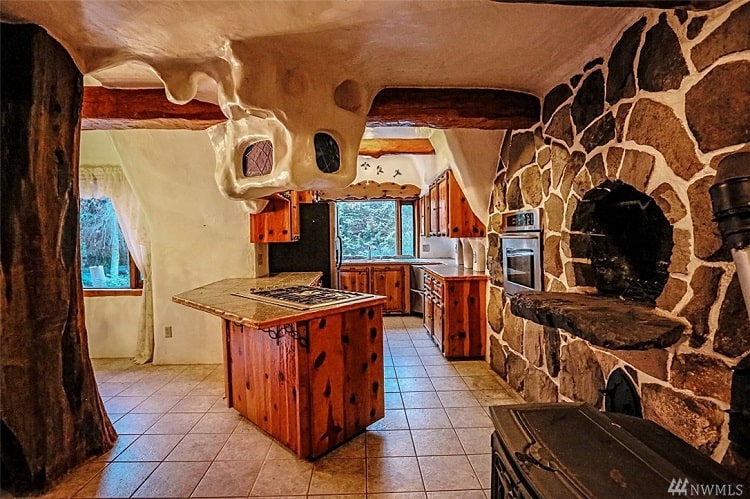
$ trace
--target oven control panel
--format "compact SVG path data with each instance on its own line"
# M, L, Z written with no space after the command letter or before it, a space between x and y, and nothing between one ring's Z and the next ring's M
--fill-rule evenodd
M543 210L540 208L536 208L532 209L503 213L503 232L515 232L538 231L542 230L542 223Z

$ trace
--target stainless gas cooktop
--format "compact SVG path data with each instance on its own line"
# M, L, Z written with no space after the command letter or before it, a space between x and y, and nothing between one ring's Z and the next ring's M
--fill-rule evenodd
M334 305L360 300L369 296L365 294L312 286L292 286L268 289L252 289L247 292L231 293L234 295L263 302L301 310L305 310Z

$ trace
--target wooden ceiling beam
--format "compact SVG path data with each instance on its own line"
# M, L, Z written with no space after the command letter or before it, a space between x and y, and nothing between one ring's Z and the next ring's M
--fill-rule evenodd
M641 8L650 8L665 9L680 8L688 10L706 10L715 8L729 2L731 0L492 0L499 3L549 4L575 6L598 7Z
M167 99L163 89L114 89L102 87L88 86L84 88L82 114L82 130L149 128L172 129L204 129L227 120L220 108L215 104L194 100L182 105L174 104Z
M435 151L429 139L423 138L415 139L363 139L360 144L359 153L360 155L378 158L384 155L395 154L408 154L423 155L434 154Z
M430 88L387 88L380 91L374 99L367 118L367 126L413 126L443 129L458 128L493 129L509 129L528 128L540 120L540 103L538 98L529 94L505 90L486 89ZM226 120L218 105L195 100L182 105L173 104L167 100L163 89L113 89L102 87L85 87L82 114L82 130L149 128L174 129L203 129Z
M491 89L443 88L385 88L376 95L368 114L368 126L413 126L443 129L460 128L489 129L517 129L528 128L540 121L540 100L531 94L506 90Z

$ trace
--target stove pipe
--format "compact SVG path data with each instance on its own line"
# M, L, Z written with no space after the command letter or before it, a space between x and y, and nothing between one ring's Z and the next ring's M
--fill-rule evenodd
M714 183L709 189L713 209L714 219L718 224L724 240L731 251L747 310L750 316L750 152L742 152L728 156L719 162Z

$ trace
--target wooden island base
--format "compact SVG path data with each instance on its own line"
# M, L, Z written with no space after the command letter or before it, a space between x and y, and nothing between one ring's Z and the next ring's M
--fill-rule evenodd
M382 303L337 313L329 311L327 315L261 330L224 319L226 392L229 405L303 458L315 458L362 432L369 425L384 416Z

